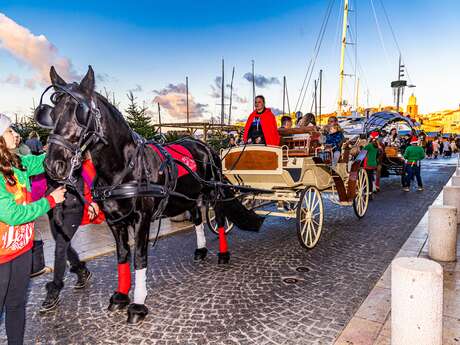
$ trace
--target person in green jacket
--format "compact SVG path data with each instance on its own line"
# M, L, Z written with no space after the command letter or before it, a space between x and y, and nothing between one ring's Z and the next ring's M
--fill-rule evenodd
M411 145L407 147L404 153L405 164L404 169L405 173L403 185L403 189L406 193L410 191L410 185L412 180L415 174L418 185L418 190L423 192L423 185L421 175L421 162L425 157L425 153L424 149L417 144L419 143L417 137L411 137L410 143Z
M8 344L23 344L25 319L26 292L30 277L32 259L31 252L34 236L34 220L45 214L58 203L62 203L64 199L65 188L57 189L48 196L32 202L29 178L34 175L45 172L43 162L46 155L32 156L34 155L18 156L14 151L16 147L16 133L11 127L11 121L6 115L0 114L0 312L5 308L6 314L5 322Z
M373 194L374 188L374 172L376 171L378 163L377 159L378 155L378 145L377 141L379 136L378 132L375 131L370 133L369 138L369 142L363 149L367 151L367 154L364 163L364 167L367 173L369 181L369 192Z

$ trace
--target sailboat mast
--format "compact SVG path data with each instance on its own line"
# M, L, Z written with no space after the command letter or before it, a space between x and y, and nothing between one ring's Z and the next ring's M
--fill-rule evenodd
M341 115L342 111L342 110L343 97L342 99L343 90L344 68L345 56L346 42L346 38L348 23L348 8L349 4L348 0L344 0L343 26L342 34L341 55L340 67L339 84L338 110L338 114Z

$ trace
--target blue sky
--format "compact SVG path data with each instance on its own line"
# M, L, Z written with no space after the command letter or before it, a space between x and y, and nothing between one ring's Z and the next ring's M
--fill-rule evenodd
M87 64L91 64L99 76L97 88L114 92L122 110L126 104L126 92L131 89L139 99L156 111L152 103L155 97L169 107L171 120L179 120L182 106L170 102L182 102L180 85L188 75L194 111L205 118L219 114L220 99L212 97L216 77L221 73L221 57L225 58L227 83L234 65L236 96L234 117L243 119L251 109L252 86L242 76L251 70L251 60L255 60L255 73L280 82L257 88L257 92L266 95L268 107L282 108L282 78L286 75L292 111L294 108L319 29L329 1L286 0L282 1L182 1L168 2L146 1L92 1L86 0L69 2L21 0L3 0L0 10L7 18L36 37L44 35L52 48L51 55L37 53L32 57L17 45L5 46L5 40L12 39L16 28L0 35L0 112L25 112L39 96L43 87L43 67L47 61L37 62L36 59L64 59L71 64L69 76L84 75ZM417 87L406 92L414 92L418 97L421 110L425 112L457 107L460 102L459 85L460 67L458 63L460 52L458 42L460 23L457 18L460 8L460 2L453 0L434 1L428 0L399 1L385 0L384 4L395 30L411 80ZM396 77L398 52L385 19L380 0L351 0L351 7L356 10L349 15L352 33L357 27L360 88L360 104L368 105L392 104L393 98L389 83ZM317 76L319 68L324 69L323 112L334 111L337 98L341 12L341 0L336 0L332 12L313 75ZM345 73L354 74L354 47L349 46ZM344 98L353 104L353 78L347 78ZM372 10L372 3L375 8L385 48L383 49ZM309 89L302 111L310 110L312 89ZM35 88L25 86L26 81L36 78ZM24 46L31 41L24 40Z

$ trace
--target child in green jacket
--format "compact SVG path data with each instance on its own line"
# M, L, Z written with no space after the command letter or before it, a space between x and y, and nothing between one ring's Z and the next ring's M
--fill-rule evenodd
M411 145L407 147L404 153L405 164L404 168L405 174L403 181L403 189L406 193L410 191L410 185L414 175L416 177L418 185L418 190L421 191L423 190L423 185L421 177L421 166L420 162L425 158L425 152L423 148L418 145L418 141L417 137L412 137L410 141Z
M36 156L19 156L13 153L16 146L15 132L11 127L11 120L6 116L0 113L0 311L5 307L6 313L5 323L8 342L12 344L23 344L25 317L26 292L30 276L32 260L31 251L34 235L34 220L43 215L58 203L61 203L64 199L65 188L58 189L45 198L32 202L31 197L29 177L44 172L43 162L46 155Z

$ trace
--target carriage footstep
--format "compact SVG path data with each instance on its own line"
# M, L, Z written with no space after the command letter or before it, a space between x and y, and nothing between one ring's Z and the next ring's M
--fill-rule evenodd
M138 325L143 322L148 313L148 309L145 305L137 304L134 303L129 305L128 310L128 316L127 323L131 325Z
M128 295L118 292L114 292L110 299L110 303L108 307L108 311L112 312L121 310L127 307L130 303L130 299Z
M226 252L222 253L218 253L218 264L228 264L230 260L230 252Z
M197 248L195 251L194 256L194 260L196 261L200 260L204 260L206 258L208 251L208 249L206 248Z

